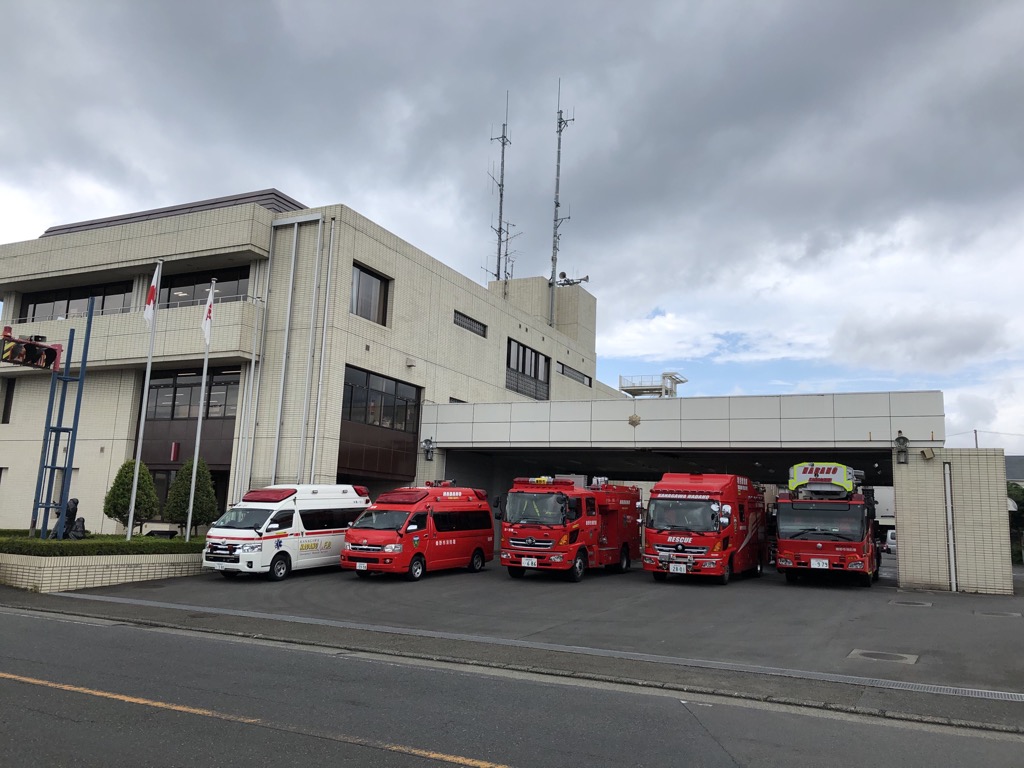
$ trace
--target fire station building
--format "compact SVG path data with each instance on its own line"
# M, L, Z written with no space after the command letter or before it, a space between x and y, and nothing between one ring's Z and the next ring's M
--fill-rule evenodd
M596 380L596 299L578 284L552 285L544 276L495 282L483 287L341 204L311 209L273 189L51 228L36 240L0 245L0 322L20 338L37 337L66 345L74 328L73 374L80 367L90 301L93 309L71 488L90 531L111 533L117 525L101 515L104 497L122 463L135 455L151 336L142 312L157 262L163 264L141 455L163 498L175 474L194 453L197 418L203 412L201 455L210 467L221 507L236 502L247 489L275 483L354 483L377 493L401 485L448 477L501 495L516 475L571 473L653 482L665 471L730 471L769 484L785 481L787 467L805 460L840 461L867 471L867 482L894 488L894 514L900 530L900 585L1011 593L1003 452L946 450L941 391L725 398L635 397ZM0 367L0 491L0 528L25 528L32 512L51 383L51 374L3 363ZM206 342L200 329L211 280L216 280L205 402L199 402Z

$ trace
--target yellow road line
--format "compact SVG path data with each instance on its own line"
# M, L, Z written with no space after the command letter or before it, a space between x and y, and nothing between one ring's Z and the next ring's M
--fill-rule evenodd
M23 683L161 709L261 727L330 740L352 745L421 757L468 768L511 768L506 765L402 745L337 734L318 733L266 722L259 719L229 714L208 709L186 706L40 679L0 672L0 678Z

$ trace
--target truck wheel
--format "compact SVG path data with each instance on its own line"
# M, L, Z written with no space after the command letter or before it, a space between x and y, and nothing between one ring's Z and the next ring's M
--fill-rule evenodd
M653 571L652 574L654 581L659 582L666 582L668 574L662 571Z
M281 581L289 575L291 568L289 557L285 554L281 553L274 557L270 565L270 569L268 575L269 580L274 581Z
M861 574L861 585L864 587L869 588L873 586L873 581L872 574Z
M791 584L795 584L798 580L798 574L793 571L785 571L785 578L787 583Z
M631 561L628 546L624 545L620 553L620 557L618 563L607 567L607 569L616 573L625 573L631 568Z
M483 552L478 549L473 552L468 568L469 572L475 573L481 571L484 567L485 562Z
M512 566L508 566L507 571L510 578L517 579L522 579L525 575L525 568L521 567Z
M755 566L750 573L751 578L760 578L763 574L763 564L761 556L759 555Z
M426 569L424 560L419 554L412 559L406 574L406 579L409 581L419 581Z
M580 582L583 578L587 568L587 559L584 551L578 551L568 575L570 580L576 583Z
M724 586L728 584L731 576L732 568L732 563L731 559L726 562L724 568L723 573L719 576L717 580L719 584Z

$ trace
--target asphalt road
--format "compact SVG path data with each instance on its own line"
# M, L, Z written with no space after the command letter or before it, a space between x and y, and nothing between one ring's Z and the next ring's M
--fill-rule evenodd
M480 768L565 766L723 766L850 767L883 763L894 768L933 768L937 765L1019 766L1024 752L1024 736L824 712L772 704L525 673L339 651L329 648L63 616L17 609L0 609L0 716L5 766L178 766L349 765L364 768L456 765Z
M390 576L362 580L334 569L297 573L277 584L259 578L223 579L218 574L120 585L61 595L39 595L0 588L0 605L305 644L412 659L444 660L486 668L660 688L684 694L718 694L753 701L800 705L833 711L1013 731L1024 730L1024 659L1019 651L1024 598L899 591L894 584L894 559L886 555L882 580L871 589L836 580L788 586L774 571L759 579L737 580L724 587L690 579L656 583L641 570L619 575L596 572L577 585L540 573L514 582L494 563L480 574L453 572L430 574L414 585Z

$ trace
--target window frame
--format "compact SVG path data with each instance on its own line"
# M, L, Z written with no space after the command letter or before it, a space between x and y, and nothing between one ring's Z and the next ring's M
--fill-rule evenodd
M388 314L391 282L391 278L359 263L353 262L349 313L386 327Z

